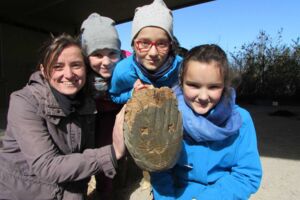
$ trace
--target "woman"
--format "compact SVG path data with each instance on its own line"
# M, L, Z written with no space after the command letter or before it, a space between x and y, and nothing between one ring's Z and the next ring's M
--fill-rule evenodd
M108 145L98 149L89 149L94 147L94 119L96 111L94 101L86 95L84 87L86 80L86 63L79 43L70 36L63 34L51 40L43 49L41 59L38 65L40 70L33 73L27 85L21 90L12 93L9 106L7 127L3 142L3 148L0 154L0 199L18 199L22 200L45 199L84 199L87 191L87 186L90 176L102 172L112 178L115 174L116 160L123 156L125 149L122 133L122 114L115 120L119 125L115 127L113 135L114 139L113 145Z

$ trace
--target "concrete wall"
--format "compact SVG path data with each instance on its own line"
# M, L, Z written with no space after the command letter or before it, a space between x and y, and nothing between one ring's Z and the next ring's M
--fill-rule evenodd
M37 53L39 48L42 44L50 35L42 32L32 30L7 24L0 24L0 108L7 108L9 99L9 94L14 91L22 88L26 83L31 73L36 70L36 65L38 57Z

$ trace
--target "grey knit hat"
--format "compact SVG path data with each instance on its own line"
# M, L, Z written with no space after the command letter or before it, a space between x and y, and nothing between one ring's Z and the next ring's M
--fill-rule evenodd
M167 32L171 39L173 39L173 16L171 10L167 8L167 7L163 0L154 0L152 4L146 5L136 8L135 13L132 24L132 28L131 43L135 37L142 28L149 26L155 26L163 29Z
M86 54L89 55L95 51L95 50L104 49L106 48L115 50L120 51L121 42L120 42L118 34L116 28L114 27L115 23L113 20L107 17L100 16L98 13L93 13L82 23L81 28L81 44Z

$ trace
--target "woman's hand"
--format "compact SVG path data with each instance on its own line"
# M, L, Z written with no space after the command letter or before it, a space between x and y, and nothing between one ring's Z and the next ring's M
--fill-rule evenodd
M124 105L120 112L116 115L116 118L113 130L113 147L115 151L116 157L118 159L119 159L124 156L126 149L124 141L123 127L124 121L125 109L126 105Z

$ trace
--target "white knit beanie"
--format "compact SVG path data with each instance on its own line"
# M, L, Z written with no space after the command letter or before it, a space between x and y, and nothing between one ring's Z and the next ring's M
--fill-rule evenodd
M111 19L110 18L101 16L97 13L93 13L82 23L81 28L81 44L83 49L88 56L94 52L95 50L106 49L104 48L120 51L121 42L120 42L118 34L116 29L114 26L115 22Z
M132 28L131 43L141 29L148 26L153 26L161 28L165 30L173 41L173 16L171 10L167 8L167 7L163 0L154 0L152 4L146 5L136 8L135 13L132 24Z

